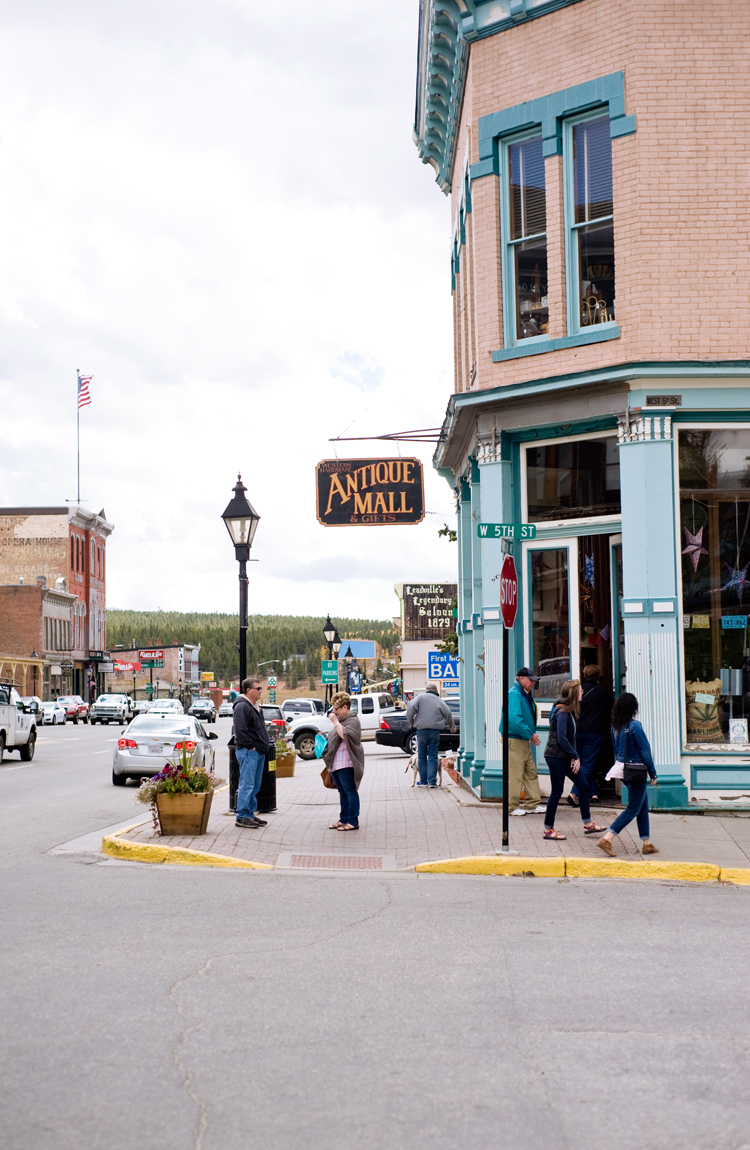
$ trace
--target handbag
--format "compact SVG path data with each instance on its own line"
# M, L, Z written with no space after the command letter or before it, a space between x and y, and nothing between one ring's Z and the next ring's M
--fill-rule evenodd
M638 762L628 762L629 726L626 730L626 744L625 748L624 761L614 765L622 767L622 774L618 776L608 774L607 778L612 777L620 777L626 786L630 786L645 783L648 778L648 770L644 763Z
M326 765L321 772L321 777L324 787L328 789L337 789L328 767Z
M327 738L320 732L315 737L314 746L315 758L322 758L327 746Z

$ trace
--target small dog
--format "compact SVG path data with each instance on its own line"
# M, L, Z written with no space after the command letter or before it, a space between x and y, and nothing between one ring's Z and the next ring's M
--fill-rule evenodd
M418 768L418 755L414 754L410 758L405 769L405 774L411 768L413 772L412 787L416 785L419 773ZM437 780L437 785L442 787L442 760L438 757Z

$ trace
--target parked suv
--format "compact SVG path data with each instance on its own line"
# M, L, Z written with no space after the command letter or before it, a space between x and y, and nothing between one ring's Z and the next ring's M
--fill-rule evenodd
M394 701L388 694L368 694L359 696L351 696L351 712L360 719L363 740L374 740L383 718L397 713ZM331 721L325 714L317 712L298 715L292 721L286 735L287 741L292 743L302 759L309 760L315 758L314 749L315 735L320 732L326 735L334 728Z
M91 705L89 718L92 725L98 722L104 725L113 722L123 725L127 722L131 712L129 696L121 694L102 694L97 698L96 702Z
M194 699L187 713L206 722L215 723L217 715L215 704L210 697Z
M89 719L89 705L78 695L60 696L57 701L65 707L67 721L71 721L78 725L79 720L88 723Z
M261 710L269 736L275 741L279 737L284 737L287 731L287 722L283 715L281 708L274 704L261 704Z

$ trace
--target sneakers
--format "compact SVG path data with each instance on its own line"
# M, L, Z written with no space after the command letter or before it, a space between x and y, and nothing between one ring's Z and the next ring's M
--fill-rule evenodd
M251 829L256 829L266 824L255 818L236 818L235 827Z
M419 782L419 780L416 784L417 787L427 787L428 785L427 783Z
M547 807L547 803L542 803L535 808L529 813L541 813L546 812Z
M256 814L254 817L255 822L261 826L268 826L267 821L262 819Z
M428 784L429 789L437 789L437 783L432 783L434 784Z
M517 808L509 812L511 816L520 816L518 817L524 816L528 813L525 809L521 808Z

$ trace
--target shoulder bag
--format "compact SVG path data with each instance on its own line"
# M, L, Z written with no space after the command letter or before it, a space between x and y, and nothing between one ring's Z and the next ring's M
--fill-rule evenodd
M626 786L636 785L646 783L648 778L648 768L641 762L628 762L628 753L629 727L626 730L626 745L622 779Z

